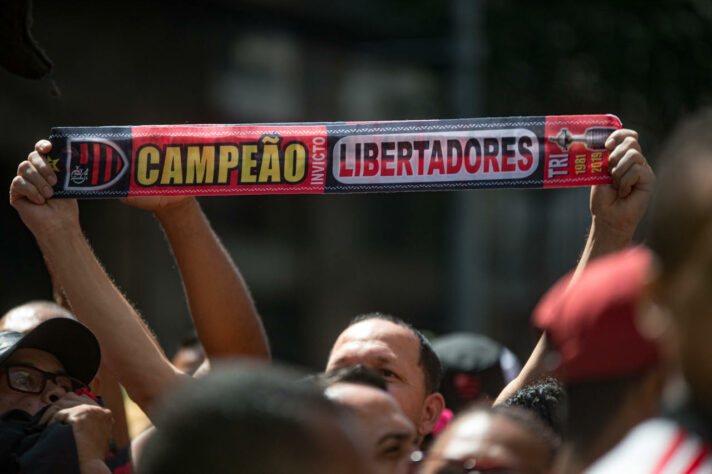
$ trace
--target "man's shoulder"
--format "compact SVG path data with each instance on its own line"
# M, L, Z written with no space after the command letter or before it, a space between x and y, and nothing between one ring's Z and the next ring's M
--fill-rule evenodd
M646 421L634 428L619 444L586 470L586 474L649 473L712 473L712 455L710 451L710 446L697 436L691 433L680 424L670 419L657 418Z

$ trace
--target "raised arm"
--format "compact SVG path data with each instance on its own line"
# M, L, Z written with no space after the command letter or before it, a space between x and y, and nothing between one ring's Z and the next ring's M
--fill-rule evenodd
M152 211L163 227L179 267L192 317L200 340L209 359L242 356L265 359L270 359L270 350L263 326L245 282L229 255L222 245L196 200L190 197L141 197L122 200L127 204Z
M112 436L118 449L123 449L130 445L130 440L126 418L123 395L120 387L112 372L107 368L104 361L102 361L97 376L99 380L99 390L104 406L110 410L114 421L112 427ZM62 289L59 285L49 265L46 266L52 282L53 298L56 303L66 309L73 314L73 311Z
M631 244L635 232L646 210L651 197L655 182L655 176L642 153L638 140L637 132L627 129L622 129L613 133L606 142L606 148L610 150L608 169L613 179L613 183L609 185L592 186L590 197L591 226L586 244L573 276L576 279L588 262L596 258L622 249Z
M608 170L613 179L612 184L593 186L590 195L591 224L586 244L576 268L572 275L571 281L576 280L590 260L622 249L631 244L635 231L645 212L651 197L655 181L655 175L641 152L637 132L627 129L622 129L611 134L606 143L606 148L610 151ZM547 374L551 370L547 363L547 355L550 351L546 335L543 334L518 376L506 386L497 398L495 404L504 402L520 389Z
M15 207L24 223L33 234L58 284L63 290L77 318L88 326L96 335L101 345L103 360L136 403L151 417L153 402L185 376L174 369L137 313L113 283L95 256L83 234L79 222L78 206L75 200L65 199L50 199L52 192L50 185L56 181L53 171L47 164L43 156L51 150L51 144L44 140L37 143L35 150L18 168L18 174L12 182L10 190L10 203Z

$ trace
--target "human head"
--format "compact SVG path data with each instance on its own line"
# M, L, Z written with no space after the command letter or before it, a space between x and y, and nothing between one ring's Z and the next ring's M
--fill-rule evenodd
M233 364L214 368L204 378L192 380L168 395L161 405L157 418L157 432L146 446L139 472L155 474L182 472L191 473L275 473L279 472L324 474L338 472L358 474L370 472L363 460L362 439L354 437L354 421L350 412L328 400L314 384L297 381L301 375L285 369L262 365Z
M654 297L670 313L677 342L676 347L681 367L693 399L701 410L712 419L712 345L709 340L712 328L712 274L709 270L712 265L712 109L706 109L683 121L676 129L661 149L658 160L661 164L656 191L651 206L648 234L648 244L658 257L659 271Z
M548 339L558 355L559 362L556 371L559 378L566 383L582 381L605 380L636 373L660 363L660 353L657 343L644 333L640 309L644 303L651 261L651 253L642 247L621 251L595 260L589 264L575 281L570 282L571 275L564 276L542 297L533 314L534 324L546 333Z
M36 300L14 307L4 314L0 319L0 331L13 331L22 333L26 333L41 323L53 318L62 317L76 320L72 313L56 303L50 301Z
M360 423L364 434L370 459L373 463L374 474L407 474L411 452L415 449L416 433L413 424L405 415L396 400L388 394L386 383L376 372L362 366L355 366L336 370L325 375L324 379L328 384L324 392L328 398L352 410Z
M13 366L33 367L42 371L54 374L65 374L80 380L83 384L89 384L96 373L100 362L100 351L98 341L88 328L70 318L54 318L41 323L25 334L19 332L7 331L0 332L0 414L16 408L34 414L46 405L55 401L66 394L66 390L52 380L47 380L44 389L41 393L33 393L21 392L12 388L8 382L8 367Z
M56 318L64 318L71 319L76 321L76 317L72 313L62 306L52 301L42 300L36 300L12 308L0 318L0 331L13 331L26 334L42 322ZM101 395L101 382L98 372L89 385L92 393L96 395Z
M446 407L456 413L460 412L470 404L479 401L494 400L502 390L516 375L518 367L510 371L509 367L505 367L505 362L518 366L515 356L499 343L481 334L459 332L438 337L433 342L433 348L443 365L443 374L440 391L445 399Z
M578 465L586 466L610 449L634 426L657 412L665 374L658 345L644 330L643 317L652 258L648 250L640 247L625 250L600 258L590 263L574 282L568 275L555 284L541 300L534 312L533 322L546 333L547 339L555 351L559 362L555 372L565 385L567 396L564 436L573 455L571 459Z
M489 408L479 406L463 411L437 439L423 462L423 474L438 474L446 466L466 466L472 469L510 469L512 473L519 472L530 474L548 473L559 445L559 438L535 415L521 408L500 406Z
M516 406L536 412L540 417L557 435L562 436L565 413L566 395L563 385L556 379L552 377L548 377L530 384L519 390L503 403L508 406Z
M442 371L440 363L429 342L421 333L400 319L392 316L378 313L373 313L356 317L339 336L333 346L327 364L326 371L361 364L377 371L386 381L389 393L397 400L407 417L414 423L419 437L424 436L431 432L436 425L444 406L443 398L437 391Z

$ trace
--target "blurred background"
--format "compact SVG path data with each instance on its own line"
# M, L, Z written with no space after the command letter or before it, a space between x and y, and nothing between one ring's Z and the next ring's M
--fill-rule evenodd
M33 6L33 36L55 64L50 79L28 80L0 68L0 182L8 187L18 164L54 126L393 120L495 116L616 113L625 126L639 131L644 152L655 167L658 144L683 115L712 103L712 0L645 1L375 0L344 2L325 0L243 0L82 2L36 0ZM467 329L488 334L526 360L536 338L528 322L529 314L547 287L576 264L589 225L588 188L568 190L498 190L326 196L201 197L201 204L249 284L277 358L320 370L336 335L355 314L374 311L393 313L434 334ZM111 275L155 331L169 356L192 329L178 273L160 228L151 215L108 199L80 202L82 223L91 243ZM52 297L50 283L34 240L8 204L0 206L2 231L0 276L2 312L27 300ZM0 51L12 51L5 22Z

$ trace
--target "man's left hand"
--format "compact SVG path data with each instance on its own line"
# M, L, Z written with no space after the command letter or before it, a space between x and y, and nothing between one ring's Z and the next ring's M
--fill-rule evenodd
M638 140L637 132L627 129L622 129L611 134L606 143L606 148L610 151L608 169L613 179L612 184L592 186L590 198L590 209L595 226L600 231L612 232L631 238L646 210L654 187L655 176L642 153Z

